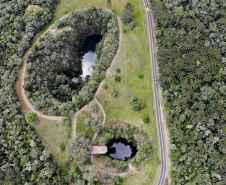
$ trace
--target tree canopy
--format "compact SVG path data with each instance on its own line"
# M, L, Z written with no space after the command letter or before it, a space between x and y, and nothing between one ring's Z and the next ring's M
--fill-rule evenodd
M28 123L33 123L37 121L38 119L37 114L33 112L30 112L26 114L25 119Z
M226 106L225 85L226 81L225 64L225 56L226 48L225 44L226 22L225 2L222 0L209 0L205 1L191 0L151 0L150 3L155 22L155 33L157 40L157 58L159 66L160 77L159 80L161 84L165 101L165 110L170 133L172 169L171 173L172 177L172 184L213 184L222 185L226 183L226 149L225 137L226 125Z

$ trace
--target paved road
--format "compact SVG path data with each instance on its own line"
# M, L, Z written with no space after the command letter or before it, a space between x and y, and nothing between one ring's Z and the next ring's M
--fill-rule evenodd
M153 18L151 12L149 8L149 5L147 0L143 0L144 2L147 14L149 28L150 48L152 65L152 69L154 88L154 95L155 99L156 113L158 128L159 137L161 156L161 171L158 183L158 185L163 185L165 181L167 178L167 157L166 159L167 153L165 145L165 140L164 129L163 120L160 97L160 87L158 81L158 68L156 56L156 51L155 53L156 47L155 43L154 28L154 23Z

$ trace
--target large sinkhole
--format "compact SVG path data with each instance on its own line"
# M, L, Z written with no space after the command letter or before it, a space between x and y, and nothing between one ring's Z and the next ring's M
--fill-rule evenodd
M122 138L116 138L118 139L113 139L107 144L108 150L108 151L107 155L114 159L117 159L125 161L129 159L134 157L135 156L137 152L137 148L136 147L132 142L128 142L126 139Z
M94 62L97 56L95 53L96 47L97 44L101 41L102 37L101 35L92 35L87 37L84 44L83 45L82 66L82 70L83 72L81 76L83 80L85 80L87 76L92 76L93 70Z
M104 9L92 7L93 8L76 11L64 18L57 21L54 26L57 32L51 30L44 34L40 38L32 51L27 57L27 74L25 86L26 94L31 102L37 110L39 110L48 115L67 116L71 115L74 111L78 110L90 101L93 97L97 89L99 84L105 77L105 72L110 65L117 51L119 43L119 28L116 14L109 12Z

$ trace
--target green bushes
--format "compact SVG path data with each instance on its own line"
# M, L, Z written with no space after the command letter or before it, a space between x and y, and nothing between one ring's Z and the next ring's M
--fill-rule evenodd
M134 14L132 9L132 5L129 3L128 2L124 10L122 11L121 16L122 21L127 24L129 29L132 30L135 26L134 18Z
M66 126L70 126L71 124L71 119L68 117L64 117L62 121L63 125Z
M37 121L38 119L37 114L33 112L30 112L26 114L25 119L28 123L33 123Z
M133 15L132 9L128 9L126 8L122 11L121 18L124 23L129 23L133 21L134 13Z
M144 107L144 103L143 103L139 101L138 101L137 97L131 97L130 102L132 106L132 109L135 111L141 111Z
M84 120L84 124L87 126L89 126L90 125L93 131L99 133L101 132L102 128L102 122L100 120L96 119L87 118Z
M107 0L107 4L110 8L112 5L112 4L111 0Z
M114 81L117 82L121 82L121 77L119 76L115 76Z
M93 113L97 113L99 109L97 104L95 102L91 102L89 106L89 111Z
M91 148L91 144L90 139L83 136L75 139L71 139L69 142L68 146L73 158L74 158L76 162L77 162L81 165L84 165L90 163L90 157L89 153L92 147Z
M120 68L116 68L115 70L118 75L121 71L121 69Z
M139 73L138 76L139 79L143 79L144 78L143 74Z
M149 117L150 116L144 115L143 114L142 119L144 123L149 123L150 120Z
M108 86L106 82L103 86L104 89L108 89Z
M111 96L115 98L116 97L118 96L118 91L114 90L111 91Z
M63 144L60 145L60 150L63 151L65 150L65 145Z

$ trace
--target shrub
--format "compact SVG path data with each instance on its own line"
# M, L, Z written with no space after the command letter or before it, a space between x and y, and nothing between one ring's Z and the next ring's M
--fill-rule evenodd
M89 111L93 113L99 112L98 111L98 107L96 103L95 102L91 102L93 103L90 103L89 107Z
M144 107L143 103L139 102L134 102L132 105L134 111L139 111L143 109Z
M131 22L128 24L128 28L131 30L133 30L135 26L135 22L133 22L135 21Z
M143 77L143 74L139 73L138 76L138 78L143 79L144 75Z
M114 81L117 82L121 82L121 77L119 76L115 76Z
M136 102L138 100L137 97L133 96L130 98L130 103Z
M150 116L144 115L143 114L142 119L144 123L149 123L150 120L149 117Z
M115 69L116 73L120 73L121 72L120 68L117 68Z
M68 126L71 125L71 121L69 117L64 117L62 122L64 126Z
M110 8L112 5L112 4L111 0L107 0L107 4Z
M60 150L63 151L65 150L65 145L63 144L60 145Z
M91 123L91 127L94 132L100 133L102 129L102 124L100 120L96 119L94 120L92 120Z
M30 112L26 114L25 119L28 123L33 123L37 121L38 119L37 114L33 112Z
M124 23L129 23L133 21L133 17L134 15L132 11L130 10L125 9L122 11L121 18Z
M102 144L103 146L107 145L108 141L108 138L104 137L99 137L98 139L98 143L101 147Z
M108 85L105 83L103 86L104 89L108 89Z
M130 100L131 106L132 104L132 109L135 111L139 111L143 109L144 108L144 104L143 103L138 101L137 97L131 97Z
M111 92L111 96L115 98L116 96L117 98L118 93L119 92L114 90L112 91Z
M75 160L77 162L81 165L84 165L89 163L90 161L90 157L89 153L91 149L92 148L90 139L82 136L78 138L69 140L69 144L68 145L69 151L70 151L72 156Z
M91 118L87 118L84 120L84 124L87 126L91 124L92 120Z

